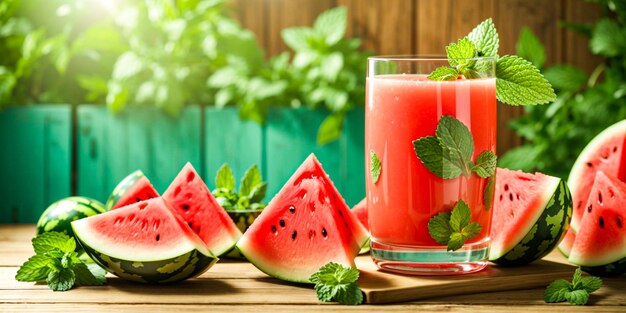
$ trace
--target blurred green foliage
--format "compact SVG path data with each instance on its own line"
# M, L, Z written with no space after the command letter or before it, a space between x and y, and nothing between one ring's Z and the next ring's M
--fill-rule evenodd
M589 48L592 53L603 57L603 61L589 76L577 67L567 64L557 64L541 70L544 75L557 91L558 98L554 103L542 106L525 106L527 113L509 124L526 141L523 145L509 151L500 158L498 166L529 171L536 170L548 174L566 178L578 155L590 140L605 128L626 117L626 2L613 0L596 0L602 7L605 16L592 25L563 22L561 25L590 37ZM517 46L517 54L542 67L545 60L545 48L529 29L524 29L520 35Z
M0 105L50 102L73 103L106 103L112 112L119 112L129 105L155 105L175 117L185 104L206 104L218 106L239 106L241 117L263 123L268 108L274 106L325 108L331 113L319 128L318 142L325 143L338 137L346 111L363 104L367 53L359 52L360 40L345 38L347 13L344 7L333 8L321 14L312 26L283 29L282 38L293 53L286 52L267 60L253 33L243 28L230 16L224 0L154 0L132 1L79 0L4 0L0 4L0 81Z

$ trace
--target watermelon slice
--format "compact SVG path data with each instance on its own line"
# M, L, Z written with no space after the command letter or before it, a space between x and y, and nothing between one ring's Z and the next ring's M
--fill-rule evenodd
M569 225L572 208L572 203L568 187L561 179L539 173L531 174L498 168L496 172L496 183L491 230L490 235L492 241L489 258L493 262L503 265L519 265L529 263L544 256L552 250L562 238Z
M163 195L163 199L186 221L188 225L206 244L209 249L218 256L222 255L233 247L242 234L225 210L220 206L201 178L190 163L187 163L173 181Z
M161 198L155 198L105 213L82 219L72 222L72 227L77 239L90 257L97 263L108 271L124 279L147 283L168 283L182 280L199 275L205 271L218 260L207 248L200 238L188 228L184 221L177 216L172 211Z
M158 197L158 193L148 179L141 170L137 170L124 178L114 189L112 193L107 200L106 207L111 210L142 201L153 198Z
M357 204L352 208L352 212L359 221L368 232L369 233L368 215L367 206L367 200L368 199L364 198ZM359 254L363 254L370 251L370 240L367 240L361 248Z
M296 171L241 238L237 244L238 249L253 264L262 271L271 276L288 281L308 283L311 275L328 262L334 262L347 266L355 267L354 259L368 238L367 232L352 213L316 158L312 153Z
M572 193L574 208L571 225L575 232L578 232L581 219L584 213L585 208L595 176L597 171L602 171L609 176L617 177L623 181L626 181L626 161L622 166L622 162L625 153L624 142L626 139L626 119L609 127L596 136L585 148L581 153L574 164L570 173L568 183Z
M571 227L570 227L561 241L558 246L559 251L567 258L569 257L574 241L576 237L576 234Z
M585 207L585 211L573 244L569 258L569 262L583 266L583 270L598 275L618 275L626 272L626 184L616 178L608 176L601 171L598 171Z

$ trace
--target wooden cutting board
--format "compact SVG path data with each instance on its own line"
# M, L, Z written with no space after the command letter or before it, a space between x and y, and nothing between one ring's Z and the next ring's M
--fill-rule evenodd
M503 267L492 265L477 273L452 276L412 276L395 274L379 271L369 256L361 256L356 259L356 264L360 271L359 286L363 290L366 303L375 304L411 301L435 297L498 291L517 290L545 287L557 278L571 278L575 268L573 266L549 260L540 260L528 265L517 267Z

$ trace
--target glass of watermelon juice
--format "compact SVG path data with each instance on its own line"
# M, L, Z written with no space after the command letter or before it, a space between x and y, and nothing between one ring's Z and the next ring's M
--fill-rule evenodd
M414 149L413 141L426 136L435 136L438 123L442 116L452 116L464 124L470 131L474 142L473 162L482 151L496 151L496 97L495 58L477 58L485 70L478 78L469 79L464 77L450 81L428 80L427 75L437 68L450 65L447 58L372 57L368 60L365 139L367 172L367 200L371 237L371 251L373 260L381 270L419 275L438 275L471 273L486 268L490 241L489 236L492 212L489 208L493 197L493 181L478 176L474 173L451 179L443 179L433 174L418 157ZM476 236L466 241L460 249L448 251L447 246L439 243L430 235L428 226L430 219L442 212L450 212L459 200L463 200L471 210L471 222L477 222L482 228ZM370 172L374 167L371 162L373 152L381 165L377 180Z

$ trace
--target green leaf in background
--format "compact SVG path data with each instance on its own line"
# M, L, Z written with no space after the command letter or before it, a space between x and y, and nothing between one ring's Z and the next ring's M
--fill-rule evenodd
M482 22L469 33L467 37L473 42L477 51L477 56L496 57L498 56L499 42L499 37L496 30L491 18L489 18Z
M312 35L312 31L310 28L300 27L291 28L285 29L281 31L281 36L286 45L290 48L297 51L301 50L305 50L309 49L309 45L308 40Z
M322 122L318 130L317 135L317 143L321 145L331 142L335 140L340 137L341 131L345 116L341 113L336 113L327 116Z
M337 7L321 13L314 23L313 28L322 38L325 38L325 42L329 47L339 42L343 37L345 33L347 25L347 11L345 7Z
M585 84L588 78L586 74L581 70L571 65L565 64L561 64L559 65L555 65L546 69L543 73L544 77L551 83L554 88L563 91L574 91L581 87L584 83Z
M232 170L228 164L224 163L218 170L216 175L215 182L217 188L223 188L229 190L235 190L235 178L233 174Z
M556 96L552 88L548 82L541 74L538 69L529 62L517 56L504 56L499 58L496 64L496 94L499 101L512 105L532 105L548 103L555 100Z
M589 45L592 52L607 57L614 57L620 54L626 54L626 40L622 39L626 37L626 30L611 19L601 19L596 25L593 30Z
M545 62L546 58L546 53L544 47L539 40L534 34L530 28L525 27L521 30L516 46L516 54L520 57L525 59L532 63L536 68L542 68Z
M257 165L253 165L246 171L241 179L239 193L243 195L251 195L253 189L262 183L262 179L260 171Z

